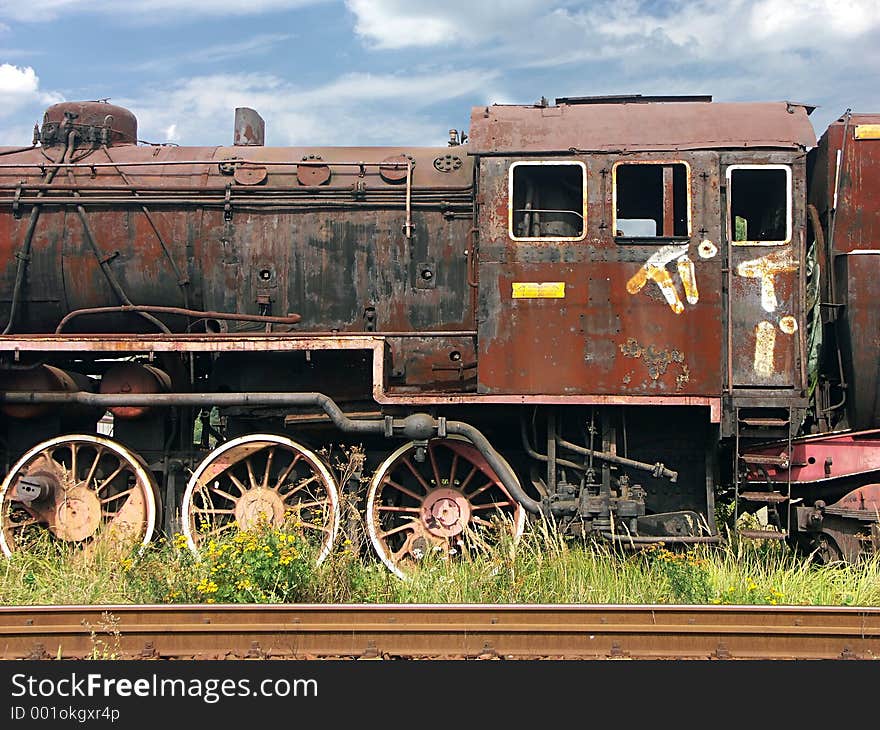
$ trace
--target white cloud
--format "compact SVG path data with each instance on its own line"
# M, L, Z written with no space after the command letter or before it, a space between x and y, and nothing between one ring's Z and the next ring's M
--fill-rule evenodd
M448 46L486 42L496 37L508 34L521 21L542 15L549 5L543 0L507 0L498 4L476 0L448 0L442 3L431 0L346 0L346 5L356 17L355 31L375 48L386 50L413 47Z
M26 108L37 104L44 105L54 103L62 99L59 95L40 90L39 79L33 67L20 67L3 62L0 66L0 116L8 117Z
M430 107L448 100L475 95L483 98L483 90L497 79L498 73L465 70L456 72L389 75L358 73L346 74L322 86L302 87L270 74L221 74L184 79L170 88L157 89L140 98L114 101L132 110L138 118L139 137L154 142L175 141L189 145L230 144L233 136L234 108L241 106L253 108L265 119L267 144L271 146L302 145L445 144L449 128L468 121L469 108L463 108L460 118L439 123L431 120Z
M137 15L146 18L153 18L160 22L167 19L166 13L174 17L208 15L214 16L227 15L251 15L265 12L289 10L326 1L322 0L127 0L123 3L116 0L42 0L37 11L30 5L19 0L0 0L0 17L25 22L39 22L53 20L61 15L95 13L121 15Z

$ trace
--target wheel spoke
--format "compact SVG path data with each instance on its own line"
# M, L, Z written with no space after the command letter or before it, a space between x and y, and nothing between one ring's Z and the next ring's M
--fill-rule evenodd
M235 497L227 492L216 487L209 487L210 491L223 497L229 501L235 503L237 503L240 498Z
M487 490L494 486L496 486L496 482L491 480L473 492L468 495L468 499L472 500Z
M77 447L76 443L71 443L70 448L71 460L71 464L70 471L71 481L75 483L77 482Z
M261 483L261 488L268 488L268 483L275 452L275 447L271 447L268 452L266 466L264 472L263 479Z
M297 453L291 462L279 477L274 487L274 491L279 492L289 475L301 458L302 454Z
M105 488L122 472L124 468L124 464L120 463L118 467L112 472L110 476L103 480L100 485L96 486L95 493L99 493Z
M231 509L209 508L199 508L194 506L191 508L194 513L201 514L234 514L235 510Z
M257 489L258 487L253 467L250 457L250 455L244 459L247 471L249 484L251 489Z
M398 483L392 480L390 476L386 476L383 481L383 483L388 485L401 492L409 496L418 502L422 502L422 497Z
M418 470L417 470L408 457L404 457L403 461L422 486L425 489L426 493L431 491L431 487Z
M473 465L470 471L464 480L459 486L458 489L463 492L465 491L470 482L479 470L477 466Z
M431 444L428 448L428 453L435 482L435 487L439 488L442 486L442 482L439 471L436 458L435 449Z
M450 468L449 479L449 485L454 487L455 483L455 476L459 459L459 455L458 452L453 452L453 457Z
M88 472L86 478L82 481L87 487L90 483L94 475L100 459L104 452L104 448L100 446L96 449L96 454L93 462Z
M299 492L303 490L305 487L319 479L319 474L313 474L312 476L306 479L298 485L282 495L282 501L286 502L290 497Z
M248 490L244 484L234 475L230 469L226 474L230 480L240 492L243 496Z
M133 493L135 491L134 487L129 489L108 497L100 500L100 504L104 505L116 500L120 499L121 497L126 496Z
M421 510L418 508L407 507L387 506L383 505L378 507L378 511L391 512L407 513L416 514L420 514Z
M307 502L297 502L287 508L290 510L300 510L317 506L323 505L325 506L329 504L329 498L324 500L315 500Z
M416 524L414 521L410 520L398 526L378 534L383 539L391 535L407 530L411 531L415 530Z
M472 512L481 511L491 509L502 509L503 507L507 507L516 506L516 504L508 501L502 502L494 502L485 504L475 505L471 507Z

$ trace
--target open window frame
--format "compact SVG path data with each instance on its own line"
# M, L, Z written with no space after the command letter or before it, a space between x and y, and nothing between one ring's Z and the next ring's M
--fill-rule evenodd
M576 160L524 160L511 163L508 173L508 234L511 240L519 242L575 242L584 240L587 236L587 211L588 203L587 180L587 167L584 162ZM544 178L551 174L553 170L564 167L578 169L581 190L576 202L580 210L572 208L541 207L527 208L524 204L521 208L519 202L525 196L519 186L519 177L530 168L534 168L539 178ZM579 221L580 233L576 235L551 235L541 234L533 236L517 235L517 227L523 222L526 212L544 215L550 213L570 215L572 220ZM532 225L531 217L525 225ZM572 181L576 177L570 174ZM570 195L573 202L575 197Z
M693 219L692 171L689 163L680 159L664 159L634 160L627 159L614 162L611 169L612 206L612 235L617 243L660 244L689 241L692 235ZM654 206L659 216L637 219L618 217L620 199L619 184L620 169L630 167L645 170L651 167L660 169L660 185L654 194L659 194L659 206ZM637 232L630 235L620 223L621 220L644 221L654 221L656 230L653 234ZM676 181L675 169L678 165L683 172ZM647 196L648 192L642 191L643 195ZM684 198L682 202L682 187ZM677 212L684 214L676 216Z
M726 223L728 240L735 246L782 246L791 242L793 233L792 170L790 165L782 164L736 164L728 166L725 173L727 188L727 200ZM762 172L781 171L785 173L785 188L783 193L785 198L784 238L746 237L738 240L736 236L735 212L740 202L733 197L738 194L734 187L734 173L740 171ZM767 200L766 195L761 197L766 204Z

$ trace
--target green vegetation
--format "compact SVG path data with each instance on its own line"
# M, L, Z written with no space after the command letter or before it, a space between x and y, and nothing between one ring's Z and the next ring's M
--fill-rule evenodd
M778 543L734 544L674 551L656 546L635 552L615 551L609 544L565 539L541 522L529 529L516 545L511 539L469 560L447 560L428 554L409 581L399 580L358 546L360 538L340 539L334 552L321 565L315 565L315 548L294 530L265 527L208 541L197 558L190 553L182 536L156 542L145 549L120 552L96 547L88 551L59 545L43 535L25 550L0 563L0 604L13 605L160 603L281 603L285 602L346 603L510 603L835 605L880 606L880 557L855 565L820 565Z

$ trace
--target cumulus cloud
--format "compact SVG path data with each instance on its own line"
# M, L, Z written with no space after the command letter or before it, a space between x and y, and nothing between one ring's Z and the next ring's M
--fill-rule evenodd
M20 67L3 62L0 66L0 116L7 117L12 115L27 107L37 104L44 105L54 103L62 99L58 94L44 92L40 88L39 79L33 67Z

